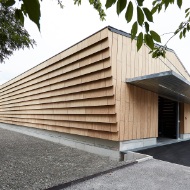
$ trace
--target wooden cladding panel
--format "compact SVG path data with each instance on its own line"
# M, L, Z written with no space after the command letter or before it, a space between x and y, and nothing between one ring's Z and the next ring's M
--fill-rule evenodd
M183 120L184 124L184 128L183 133L186 134L190 133L190 104L185 104L184 102L184 112L183 116L184 116Z
M179 59L174 52L167 51L165 60L162 56L161 58L153 59L149 53L150 50L147 46L143 45L139 52L137 52L136 47L136 40L131 41L131 39L127 37L119 35L118 34L118 38L123 38L122 42L124 50L127 52L127 56L122 64L122 66L127 68L126 74L125 77L126 77L123 81L127 78L131 78L146 75L162 72L172 70L184 77L188 80L190 80L190 77L188 73L183 66ZM116 44L116 42L112 45L115 46L113 49L118 47L119 45L120 47L118 50L121 49L120 41ZM126 66L123 66L125 61Z
M115 107L114 88L112 78L112 73L110 59L110 50L108 36L108 30L104 29L81 42L75 45L69 49L57 55L43 63L1 86L0 93L0 121L6 123L57 131L112 140L118 140L118 131Z
M171 52L167 52L166 56L167 62L170 68L171 66L172 70L173 70L188 80L190 80L190 78L189 74L183 65L180 60L175 53Z
M29 81L28 77L32 76L30 75L35 75L35 73L39 73L39 72L47 67L52 66L54 66L57 62L66 58L70 60L75 59L73 60L78 60L78 52L79 54L82 50L85 51L85 49L90 47L99 42L107 38L108 36L108 31L106 27L105 29L95 34L84 40L83 41L76 44L62 52L49 59L33 68L15 78L10 81L6 82L5 84L1 85L1 89L7 90L8 89L15 85L15 83L19 83L20 80L22 84L26 77L28 82ZM67 64L71 62L67 61L65 63ZM41 75L40 73L39 77ZM86 54L85 56L87 56ZM57 66L56 68L58 68Z
M124 36L110 32L109 33L109 42L111 58L111 69L113 80L113 85L115 96L116 110L116 114L117 125L119 132L119 140L127 140L144 138L157 137L158 135L158 95L149 91L126 84L125 81L127 78L131 78L161 72L172 70L189 80L189 76L177 56L172 52L167 52L165 59L161 57L157 59L153 59L149 53L150 50L144 44L138 53L136 47L136 41Z
M62 94L59 92L58 92L51 94L49 92L47 93L40 94L40 96L36 95L34 96L30 96L23 98L16 99L11 101L2 102L1 105L2 108L8 108L15 107L13 108L20 107L30 105L35 105L52 103L65 102L71 101L76 100L74 101L80 100L96 98L102 98L106 97L113 96L113 87L109 86L107 87L106 87L98 89L86 91L81 91L73 93L67 94ZM49 95L49 96L47 95L48 93Z
M127 140L146 138L157 137L158 113L158 96L154 93L142 89L125 83L126 78L134 77L152 73L152 72L156 72L157 68L158 68L163 71L167 70L167 67L165 66L160 67L161 60L155 60L153 61L151 57L148 53L148 49L144 46L137 54L136 47L136 42L124 36L116 34L110 32L109 36L111 51L111 66L113 78L113 83L115 95L116 110L116 114L117 126L119 130L119 137L120 141Z
M111 139L115 141L119 140L118 139L118 132L114 132L100 131L85 129L80 129L68 127L63 127L47 125L39 124L26 123L13 121L9 121L1 120L0 118L0 122L5 123L19 125L28 127L32 127L42 129L54 131L67 133L79 135L92 137L106 139Z

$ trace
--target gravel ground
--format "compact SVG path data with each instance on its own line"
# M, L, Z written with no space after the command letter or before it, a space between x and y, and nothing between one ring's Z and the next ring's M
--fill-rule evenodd
M33 190L44 189L73 180L99 172L119 166L124 164L124 162L111 161L108 158L89 153L58 144L14 132L2 129L0 129L0 190Z
M114 172L95 178L67 188L64 190L162 190L166 189L169 190L186 190L190 189L190 168L188 167L175 164L158 160L151 160L136 164Z

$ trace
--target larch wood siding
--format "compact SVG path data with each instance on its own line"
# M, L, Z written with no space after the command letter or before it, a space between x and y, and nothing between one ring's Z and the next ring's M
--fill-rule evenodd
M138 53L136 50L136 40L133 41L128 37L109 31L109 27L100 31L59 54L6 83L0 86L0 122L26 126L61 132L111 140L118 141L156 137L158 136L158 95L152 92L125 83L126 79L165 71L172 70L189 80L190 78L187 72L174 52L168 51L165 58L152 59L147 47L144 44ZM190 133L190 128L188 125L190 118L190 105L184 104L181 108L184 113L184 131L186 133Z
M183 114L180 123L181 121L184 125L182 129L183 129L183 133L186 134L190 133L190 105L188 104L184 104L184 113Z
M179 59L174 52L167 51L165 59L161 57L154 60L149 53L149 48L143 45L139 52L137 52L136 47L136 40L131 41L129 37L114 33L110 31L108 35L109 35L109 41L111 49L111 59L113 82L115 95L117 119L117 123L119 128L119 137L120 141L128 140L145 138L158 137L158 94L154 93L132 85L125 83L126 79L135 77L157 73L172 70L179 74L188 80L190 80L189 75L183 66ZM185 109L185 113L188 113L190 115L190 111L188 112ZM190 125L188 128L190 133Z
M2 85L0 89L0 121L6 123L19 125L50 130L92 137L114 140L118 140L118 131L116 118L115 103L111 69L108 33L108 29L107 28L95 34L48 60L26 72L12 80Z

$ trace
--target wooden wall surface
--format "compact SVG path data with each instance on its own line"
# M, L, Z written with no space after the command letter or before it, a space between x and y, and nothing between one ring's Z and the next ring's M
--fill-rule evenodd
M183 122L184 126L183 125L184 130L183 128L184 131L182 133L186 134L190 133L190 105L188 104L184 104L184 112L182 116L184 117L182 117L180 122Z
M115 103L111 70L108 33L108 29L106 28L48 60L8 82L2 85L0 89L0 122L26 126L74 134L112 140L118 140L118 131L116 118Z
M118 141L154 137L158 137L158 95L146 90L125 83L126 78L130 78L145 75L171 70L173 70L189 80L189 76L182 65L179 60L173 52L167 52L166 58L152 59L148 53L149 49L144 45L137 54L136 47L136 42L127 37L112 32L105 28L95 34L39 65L8 82L0 86L0 122L50 130L92 137ZM184 115L188 114L189 119L190 113L188 105L184 107ZM186 131L190 132L190 128L187 127Z
M110 31L108 35L109 35L109 41L111 49L111 59L113 82L115 95L116 107L117 118L116 118L119 129L119 139L122 141L135 139L157 137L158 135L158 95L152 92L125 83L125 79L156 73L172 70L189 80L190 79L189 75L185 69L176 55L172 52L168 51L165 58L152 59L151 55L149 54L149 50L144 44L138 53L136 50L136 43L135 39L132 43L130 38L114 33Z

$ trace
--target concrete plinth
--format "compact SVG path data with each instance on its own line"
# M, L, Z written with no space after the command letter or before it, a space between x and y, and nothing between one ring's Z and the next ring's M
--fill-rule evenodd
M151 146L156 145L157 141L157 139L155 138L149 138L145 139L140 139L125 141L120 142L120 151L133 150L133 149L142 148L147 146Z
M180 139L185 139L183 140L187 139L190 139L190 134L180 134Z

